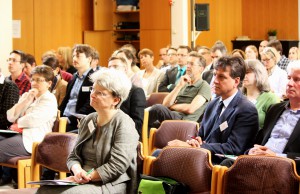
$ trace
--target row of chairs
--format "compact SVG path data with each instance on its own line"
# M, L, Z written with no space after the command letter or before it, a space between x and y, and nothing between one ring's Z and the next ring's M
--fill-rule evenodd
M19 157L14 157L9 160L6 162L0 163L0 166L8 167L17 169L18 171L18 188L26 188L31 187L25 183L31 180L31 165L32 163L31 156L17 156ZM58 109L57 113L57 117L54 123L54 125L52 131L52 132L56 132L65 133L66 131L67 119L63 117L60 117L60 112Z
M210 151L200 148L174 147L165 147L158 157L146 156L144 160L144 174L157 177L168 177L178 181L187 185L191 194L202 194L206 193L217 194L259 194L283 193L296 194L300 193L299 186L300 177L297 174L294 161L287 158L272 156L251 156L247 155L238 157L232 167L228 168L223 166L217 165L213 166L211 162L211 156Z

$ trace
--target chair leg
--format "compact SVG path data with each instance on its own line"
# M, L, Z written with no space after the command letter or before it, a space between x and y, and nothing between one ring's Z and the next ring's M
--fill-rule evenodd
M18 189L25 188L31 188L31 186L26 184L27 181L30 181L31 177L31 173L30 175L31 169L31 159L27 159L25 160L19 160L18 163Z
M59 179L65 179L66 178L66 174L68 173L63 172L59 172Z

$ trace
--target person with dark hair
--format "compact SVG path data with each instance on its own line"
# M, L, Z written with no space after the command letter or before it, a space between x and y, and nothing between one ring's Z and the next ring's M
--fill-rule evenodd
M191 48L187 46L182 46L184 45L180 46L179 46L177 50L178 66L174 67L170 69L166 70L166 72L161 83L159 84L158 88L158 92L170 92L174 89L175 85L179 82L181 76L186 74L186 68L187 60L189 52L191 52Z
M2 139L0 142L0 163L5 162L14 157L21 156L30 156L32 151L32 146L33 142L41 142L46 134L52 131L52 128L57 115L57 103L54 95L50 93L48 89L50 88L54 76L51 68L43 65L35 67L32 71L30 80L32 88L27 92L22 95L17 104L7 111L7 118L9 122L14 123L8 128L17 133L1 133ZM2 179L1 184L10 183L11 179L9 180Z
M185 75L181 76L180 80L173 90L164 99L162 104L157 104L152 106L149 112L149 124L148 128L154 127L158 127L162 121L167 120L185 120L198 121L204 111L209 100L210 102L211 93L209 85L201 79L201 74L205 67L205 59L198 53L195 51L189 54L187 61L187 67Z
M90 66L93 70L94 71L96 71L100 69L99 61L100 59L99 52L94 48L93 48L94 50L92 56L92 60Z
M18 86L19 90L19 94L20 96L24 93L28 91L29 91L30 87L31 87L29 78L23 71L23 67L24 69L27 60L26 55L25 53L19 50L13 50L10 54L9 58L7 59L8 65L8 69L11 74L8 78L10 80L16 84Z
M92 58L93 51L92 47L86 44L77 44L72 48L73 56L73 64L77 71L74 75L72 79L69 83L67 87L66 95L58 109L61 111L61 116L68 117L67 131L73 131L78 129L78 122L82 117L82 116L86 115L95 111L90 105L90 88L93 84L90 79L90 75L94 72L90 67L90 65Z
M55 96L57 100L58 106L61 104L66 94L67 83L66 81L62 79L60 72L60 66L58 60L55 58L57 57L49 57L45 59L44 64L45 65L49 66L53 70L54 76L54 80L53 78L52 84L50 88L51 94L52 92Z
M30 76L30 74L33 68L36 67L37 64L36 63L35 57L34 56L30 54L26 54L26 61L23 71L27 76Z
M281 42L278 40L272 40L268 42L267 47L272 47L276 49L274 50L276 50L280 57L279 61L277 63L278 66L282 69L286 71L287 69L287 67L290 61L289 60L284 54L283 56L283 51Z
M174 146L188 146L205 148L211 151L213 163L218 164L224 159L215 155L215 154L236 155L240 155L242 154L253 145L254 139L259 127L257 110L253 104L249 101L246 98L238 88L238 87L245 77L246 67L243 59L236 57L225 56L227 57L222 57L215 63L214 70L214 90L218 97L217 97L210 102L205 110L198 136L185 142L177 140L170 141L167 145Z

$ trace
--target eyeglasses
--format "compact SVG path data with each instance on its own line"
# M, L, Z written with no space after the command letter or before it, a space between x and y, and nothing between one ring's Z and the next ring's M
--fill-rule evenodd
M5 61L9 62L10 62L10 61L14 63L18 62L22 62L20 61L19 61L13 58L10 58Z
M110 95L111 94L107 94L101 91L98 91L96 90L92 87L90 87L90 91L91 93L95 93L96 96L105 97Z
M123 65L111 65L107 67L110 68L119 69L123 67L124 68L126 67Z
M30 80L31 84L33 82L39 83L47 81L45 79L41 79L37 78L36 79L32 78Z
M187 65L194 66L198 65L201 66L199 64L192 62L187 62Z
M175 55L176 56L178 54L174 53L170 53L166 55L169 56L174 56Z
M262 62L265 63L270 61L271 59L272 58L267 58L265 59L261 59Z
M186 57L188 55L181 54L177 54L178 57Z

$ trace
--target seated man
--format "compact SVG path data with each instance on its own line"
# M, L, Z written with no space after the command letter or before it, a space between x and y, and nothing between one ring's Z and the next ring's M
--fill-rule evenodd
M239 91L238 87L240 83L244 78L246 71L245 63L240 57L222 57L215 63L214 76L215 76L214 83L214 91L218 97L211 101L208 105L205 111L198 137L184 142L177 140L170 141L167 145L174 146L188 146L205 148L211 151L212 155L212 160L214 164L220 163L222 159L214 155L217 154L223 154L238 155L242 154L253 145L254 139L259 127L258 120L258 114L254 105Z
M90 68L90 64L92 59L93 49L89 45L83 44L79 44L74 46L73 51L73 64L77 71L74 75L72 79L68 84L66 94L59 108L61 112L61 116L68 117L67 132L76 130L78 123L82 116L94 112L94 109L90 105L90 88L93 84L90 80L90 76L94 71Z
M201 75L203 70L205 66L205 60L201 55L196 52L191 52L188 57L187 64L186 75L181 76L180 80L173 90L165 98L162 105L160 104L155 105L150 109L149 116L149 129L152 127L157 127L162 121L170 119L179 120L186 120L197 121L203 113L207 103L210 99L210 88L206 81L201 80Z
M300 165L299 161L300 153L300 90L300 61L291 62L288 69L288 77L289 81L287 85L286 92L287 98L290 100L273 105L267 112L265 120L263 129L259 131L255 143L254 147L249 150L249 155L274 155L291 158L296 160L297 166L297 172L300 173Z

